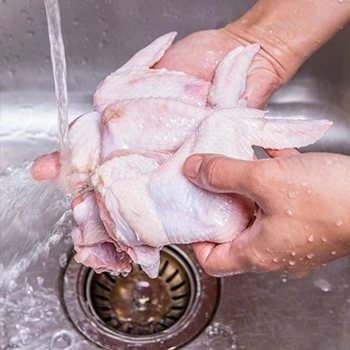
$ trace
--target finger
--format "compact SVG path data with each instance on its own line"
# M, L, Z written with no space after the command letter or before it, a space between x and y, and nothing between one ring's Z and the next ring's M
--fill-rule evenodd
M46 180L54 178L59 175L60 169L60 163L59 152L55 152L50 154L41 157L36 160L33 165L31 171L32 176L35 180L40 181Z
M209 242L205 242L201 243L196 243L192 244L193 250L195 253L198 261L206 273L212 276L220 277L238 273L243 271L240 265L235 261L237 257L230 255L232 254L231 247L232 243L230 241L229 243L217 244Z
M271 158L286 157L291 156L295 156L300 154L300 152L295 149L291 148L287 148L285 149L280 150L268 149L264 149L264 150Z
M80 195L76 197L76 199L75 197L71 203L71 209L73 210L75 206L76 206L83 202L83 199L84 201L83 195Z
M272 77L267 74L263 74L263 77L260 77L261 73L259 74L255 72L249 72L247 79L246 85L246 89L242 97L248 101L248 107L252 108L263 109L266 105L269 99L274 92L280 85L272 79ZM260 82L262 81L266 82L263 84Z
M72 202L71 203L71 208L74 209L75 207L76 206L83 202L83 201L95 192L92 191L88 191L74 198Z
M259 203L259 199L263 199L265 195L263 176L263 171L262 166L263 162L271 162L271 166L267 167L269 172L273 171L274 165L271 160L266 160L248 161L232 159L221 155L201 154L197 154L186 159L184 166L184 174L196 185L212 192L221 193L235 193L245 195Z
M191 244L196 255L198 261L207 274L218 277L226 276L248 272L264 270L260 261L246 249L246 239L243 239L241 235L234 240L235 241L219 244L212 243L208 242L198 243ZM249 234L248 232L243 234Z

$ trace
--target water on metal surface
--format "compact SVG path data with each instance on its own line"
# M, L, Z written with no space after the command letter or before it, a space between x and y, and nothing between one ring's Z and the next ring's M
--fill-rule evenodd
M1 243L0 247L1 273L10 269L34 250L51 235L56 223L66 211L65 199L48 183L38 184L31 180L28 170L30 164L22 165L25 160L33 160L38 156L58 149L55 105L47 37L44 3L40 1L11 0L0 2L0 33L3 46L0 52L1 117L0 138L2 193L1 202ZM213 349L218 350L236 349L243 350L251 349L348 350L350 342L350 257L340 260L299 280L294 280L281 274L249 274L225 278L219 307L211 325L195 339L183 347L187 350ZM162 2L151 0L144 2L137 0L93 0L89 1L61 1L60 5L66 33L75 33L64 39L69 52L69 85L78 95L70 94L70 116L77 116L90 110L92 91L105 76L123 63L142 46L171 28L179 31L179 38L202 29L217 28L242 15L254 1L250 0L236 0L234 7L231 0L221 0L220 5L208 0L191 0L191 11L184 11L190 2L166 0ZM29 264L10 285L10 290L0 289L0 349L20 348L26 350L66 349L83 350L101 349L79 333L68 319L60 302L60 283L66 258L72 254L69 217L65 216L67 223L62 226L63 234L58 233L61 238ZM291 82L277 92L268 108L271 116L319 118L333 119L334 124L329 133L310 150L350 154L350 129L349 66L350 48L348 44L349 27L343 29L337 36L310 58Z

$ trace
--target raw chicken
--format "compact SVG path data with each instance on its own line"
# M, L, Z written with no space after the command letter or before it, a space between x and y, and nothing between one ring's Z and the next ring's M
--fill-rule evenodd
M235 48L219 64L212 84L180 72L150 69L162 57L174 38L176 33L170 33L159 38L139 52L122 67L110 75L98 87L94 96L95 112L82 116L71 126L69 133L69 154L61 159L63 180L70 191L75 194L86 188L90 189L73 211L77 224L73 231L73 239L77 253L76 260L93 268L96 272L107 271L112 274L129 273L131 260L139 264L150 277L154 278L158 275L159 263L159 252L164 245L208 241L220 243L231 241L249 224L254 212L254 202L243 196L210 193L197 187L185 178L182 172L183 163L188 156L194 153L216 153L240 159L252 160L253 156L252 145L275 149L306 146L321 138L332 124L326 120L314 121L291 119L274 119L265 117L265 111L246 108L247 101L240 99L245 89L246 75L252 60L260 47L256 44Z

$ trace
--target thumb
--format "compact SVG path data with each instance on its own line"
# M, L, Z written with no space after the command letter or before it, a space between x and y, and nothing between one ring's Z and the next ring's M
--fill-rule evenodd
M249 108L264 109L269 99L274 92L274 91L278 89L279 85L275 82L271 80L271 77L257 77L256 74L260 75L262 74L256 73L248 76L246 85L246 89L242 96L244 99L248 100L248 104ZM260 84L262 80L265 84Z
M189 180L198 186L209 191L219 193L233 193L242 194L251 198L257 201L263 196L264 191L259 170L263 161L245 161L226 157L222 155L204 154L197 154L191 156L186 159L183 170Z

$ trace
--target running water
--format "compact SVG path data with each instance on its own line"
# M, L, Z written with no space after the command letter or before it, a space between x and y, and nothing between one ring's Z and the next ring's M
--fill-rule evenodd
M70 209L68 210L70 198L60 189L59 184L34 182L30 174L31 163L27 162L20 166L8 166L0 172L0 187L6 189L2 194L0 204L0 218L2 229L0 233L1 249L0 276L0 349L16 348L27 349L70 349L87 348L85 340L79 341L81 337L66 330L71 328L61 308L58 296L58 281L62 268L62 258L71 250L72 244L70 233L73 225L73 220ZM65 53L61 30L58 0L45 0L47 18L58 114L58 130L61 152L67 149L68 116L67 79Z
M48 24L48 28L50 44L51 59L53 68L53 73L55 85L56 99L58 110L58 126L61 152L67 148L68 144L67 138L68 128L68 106L67 83L67 74L65 54L64 44L62 36L61 27L59 7L58 0L45 0L45 5Z

